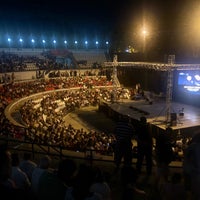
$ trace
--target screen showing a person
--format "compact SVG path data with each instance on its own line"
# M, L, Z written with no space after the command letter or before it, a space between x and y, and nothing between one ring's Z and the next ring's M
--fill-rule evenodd
M180 89L185 92L190 92L194 94L199 94L200 96L200 71L183 71L178 73L178 85L179 89Z

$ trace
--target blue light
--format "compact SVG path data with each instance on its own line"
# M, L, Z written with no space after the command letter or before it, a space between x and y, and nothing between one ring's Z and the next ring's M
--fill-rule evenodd
M48 48L53 48L57 47L62 48L69 48L67 47L73 48L73 46L76 48L84 48L96 48L103 47L101 43L102 43L102 41L98 41L97 37L92 41L90 41L90 39L85 37L83 40L80 38L76 38L76 37L71 40L65 36L61 38L55 38L57 37L53 36L50 38L46 38L45 35L41 35L40 37L35 36L37 35L30 34L29 38L27 38L19 33L16 37L16 39L14 35L8 35L10 34L5 35L5 46L10 47L20 47L24 46L24 48L32 47L43 48L46 46L48 46ZM107 50L110 45L109 41L105 39L103 43L104 43L104 48L105 46Z

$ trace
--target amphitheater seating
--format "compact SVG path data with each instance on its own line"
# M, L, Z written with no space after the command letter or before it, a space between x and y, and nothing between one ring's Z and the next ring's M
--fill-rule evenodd
M26 63L26 67L25 70L30 71L34 70L38 70L38 68L35 63Z
M82 50L78 50L76 51L72 51L74 56L77 61L83 61L81 60L87 61L87 65L90 66L94 63L96 62L101 64L105 62L106 62L106 58L105 54L103 50L90 50L86 51L84 50L80 51Z

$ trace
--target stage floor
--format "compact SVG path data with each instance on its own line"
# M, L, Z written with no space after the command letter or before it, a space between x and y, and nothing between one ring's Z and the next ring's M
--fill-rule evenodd
M167 122L167 110L167 105L165 100L161 99L155 101L151 104L145 100L124 100L120 102L117 102L109 104L110 108L119 113L126 115L128 115L133 119L139 120L141 116L145 116L147 118L147 122L153 124L158 127L162 129L166 129L168 123ZM177 124L170 127L174 130L178 130L191 128L200 129L200 108L189 105L179 103L175 102L171 102L170 111L170 113L176 113L177 118L176 123ZM180 115L180 114L183 108L183 116ZM172 118L169 115L168 117Z

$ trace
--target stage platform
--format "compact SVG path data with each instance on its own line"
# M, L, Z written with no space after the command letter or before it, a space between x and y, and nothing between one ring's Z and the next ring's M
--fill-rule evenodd
M111 103L109 105L110 108L114 111L121 114L128 115L133 119L137 120L141 120L140 119L141 116L145 116L147 118L147 122L159 128L164 130L168 127L169 123L167 123L167 105L165 100L164 99L160 99L156 100L151 104L147 101L142 99L143 100L125 100L117 102ZM175 102L171 102L170 110L171 111L169 112L175 114L176 118L175 123L171 125L170 126L172 130L179 132L187 132L187 134L191 134L191 136L199 129L200 131L200 108L189 105L179 103ZM171 118L171 114L170 115L170 120Z

